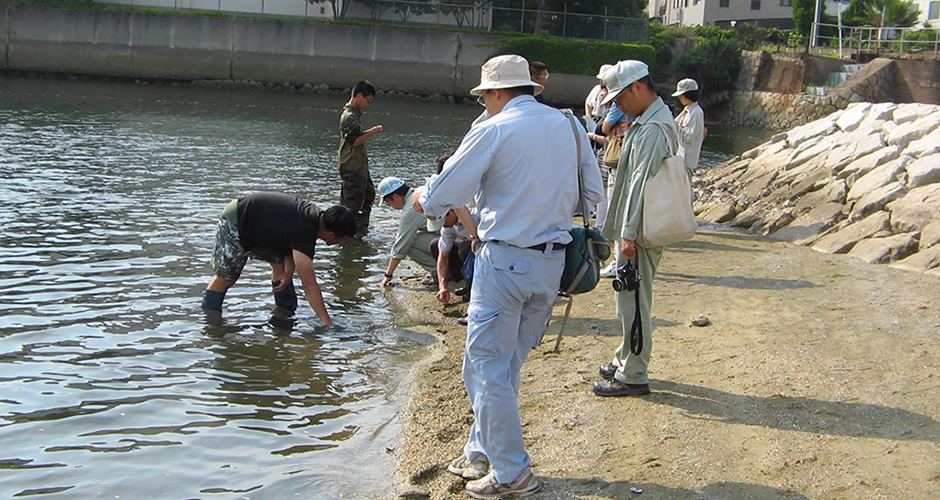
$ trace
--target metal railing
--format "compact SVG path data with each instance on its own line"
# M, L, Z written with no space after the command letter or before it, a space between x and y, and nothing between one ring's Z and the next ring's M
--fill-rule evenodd
M529 33L539 32L561 37L584 38L626 43L646 41L648 37L648 20L639 18L630 18L600 14L586 14L564 11L543 11L526 9L523 1L520 8L494 7L491 1L479 0L469 4L457 4L444 1L390 0L373 0L367 1L345 0L349 3L343 7L342 1L317 0L92 0L96 3L179 10L195 10L242 13L392 24L419 25Z
M875 27L868 26L852 27L822 23L818 23L818 33L815 47L826 47L838 49L840 56L845 57L859 52L904 54L916 52L940 53L940 28Z

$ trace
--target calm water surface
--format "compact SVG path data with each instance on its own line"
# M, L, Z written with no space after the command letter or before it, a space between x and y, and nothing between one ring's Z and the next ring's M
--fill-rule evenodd
M338 112L344 97L298 96L46 80L0 79L0 336L0 497L39 495L52 498L384 498L391 484L398 420L398 385L428 340L393 326L395 313L379 286L398 213L380 206L373 213L373 231L364 242L334 247L319 244L315 264L328 306L344 329L327 333L317 332L315 314L304 302L292 319L276 315L268 287L268 265L249 262L240 282L227 294L223 323L206 318L199 309L200 295L210 275L208 263L217 216L230 198L261 190L283 191L329 206L339 199L335 164ZM480 108L379 99L365 112L364 125L385 124L385 132L369 142L374 180L393 174L414 182L429 174L441 149L455 146ZM702 163L710 166L766 139L744 131L711 127Z

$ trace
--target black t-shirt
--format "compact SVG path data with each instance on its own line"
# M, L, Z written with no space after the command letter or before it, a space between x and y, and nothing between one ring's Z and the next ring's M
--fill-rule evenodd
M291 250L297 250L313 259L319 224L320 211L317 206L305 200L281 193L273 192L263 192L240 198L237 205L238 230L241 244L246 250L261 249L285 256L291 254Z

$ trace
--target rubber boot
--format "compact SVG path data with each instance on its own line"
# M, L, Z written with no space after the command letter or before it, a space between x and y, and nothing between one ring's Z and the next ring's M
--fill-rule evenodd
M291 311L295 311L298 304L297 297L293 283L292 281L288 283L286 288L279 292L274 293L274 295L276 306Z
M223 301L225 296L225 292L220 292L206 289L203 293L202 309L207 310L212 310L221 311Z

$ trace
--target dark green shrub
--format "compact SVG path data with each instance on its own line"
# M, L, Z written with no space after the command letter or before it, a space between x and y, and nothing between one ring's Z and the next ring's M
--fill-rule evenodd
M647 45L636 45L577 39L571 39L542 36L523 36L503 39L493 44L495 51L492 55L513 54L521 55L530 61L542 61L554 72L595 76L601 64L611 64L622 59L634 59L643 61L652 67L656 63L653 46Z
M726 92L734 89L735 82L740 72L741 64L740 54L741 44L738 40L713 38L700 42L678 62L676 69L678 78L693 78L699 83L702 100L706 102L713 102L718 99Z

